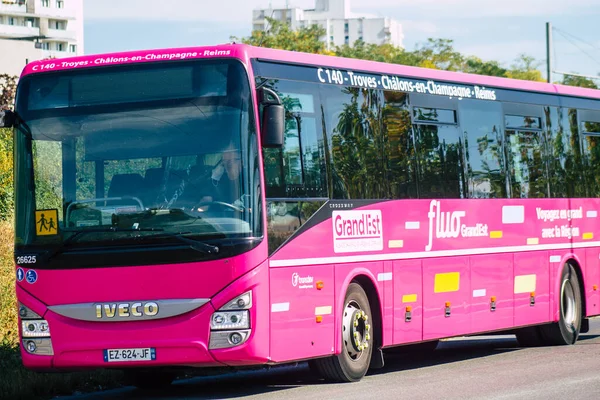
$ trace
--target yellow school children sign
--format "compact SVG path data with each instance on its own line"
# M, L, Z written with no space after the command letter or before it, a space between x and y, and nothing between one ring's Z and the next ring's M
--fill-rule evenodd
M36 235L40 236L49 235L58 235L58 213L56 209L50 209L48 210L38 210L35 212L36 230Z

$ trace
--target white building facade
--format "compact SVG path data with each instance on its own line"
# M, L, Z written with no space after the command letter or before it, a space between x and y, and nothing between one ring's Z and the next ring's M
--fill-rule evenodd
M41 59L70 57L84 54L83 39L83 0L0 0L0 74L5 73L12 75L19 75L25 65L29 62Z
M351 45L358 40L374 44L391 44L398 47L403 47L404 36L401 24L396 20L386 17L355 14L351 12L350 0L316 0L315 8L305 10L297 7L258 9L253 11L253 30L268 30L268 17L279 21L288 23L293 30L301 27L315 24L319 25L326 30L326 35L322 40L326 42L329 48L346 44Z

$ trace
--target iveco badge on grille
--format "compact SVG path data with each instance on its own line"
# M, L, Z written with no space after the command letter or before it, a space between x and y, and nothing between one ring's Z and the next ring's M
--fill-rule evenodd
M120 303L100 304L96 304L96 316L98 319L111 318L119 318L142 317L144 316L149 317L153 317L157 315L159 311L159 305L155 302L136 302L132 303Z

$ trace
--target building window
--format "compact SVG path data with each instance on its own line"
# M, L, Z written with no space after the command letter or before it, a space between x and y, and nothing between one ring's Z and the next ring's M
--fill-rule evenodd
M63 43L57 43L57 51L64 51L65 49L65 47Z
M60 9L64 8L64 1L62 0L57 0L56 3L56 7Z
M70 46L70 52L72 53L76 53L77 51L77 46L72 44Z
M14 17L8 17L8 25L15 25L15 21Z
M347 34L345 37L345 44L347 44L348 46L349 42L349 37Z
M66 30L66 25L65 21L53 20L49 20L49 28L51 29L62 30Z
M348 33L349 31L349 23L347 22L345 22L344 29L345 33Z
M45 42L40 45L42 45L42 49L45 50L50 50L50 44L47 42Z
M49 8L50 6L50 0L41 0L41 4L43 8L44 7Z

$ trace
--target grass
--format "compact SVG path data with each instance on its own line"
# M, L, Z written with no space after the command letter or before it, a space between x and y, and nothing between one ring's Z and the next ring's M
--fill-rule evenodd
M102 370L90 372L68 373L37 373L25 369L22 365L18 344L17 314L15 292L15 269L13 261L13 231L11 223L0 221L0 399L33 399L37 400L48 399L60 395L67 395L77 392L89 392L122 386L122 373L115 371Z

